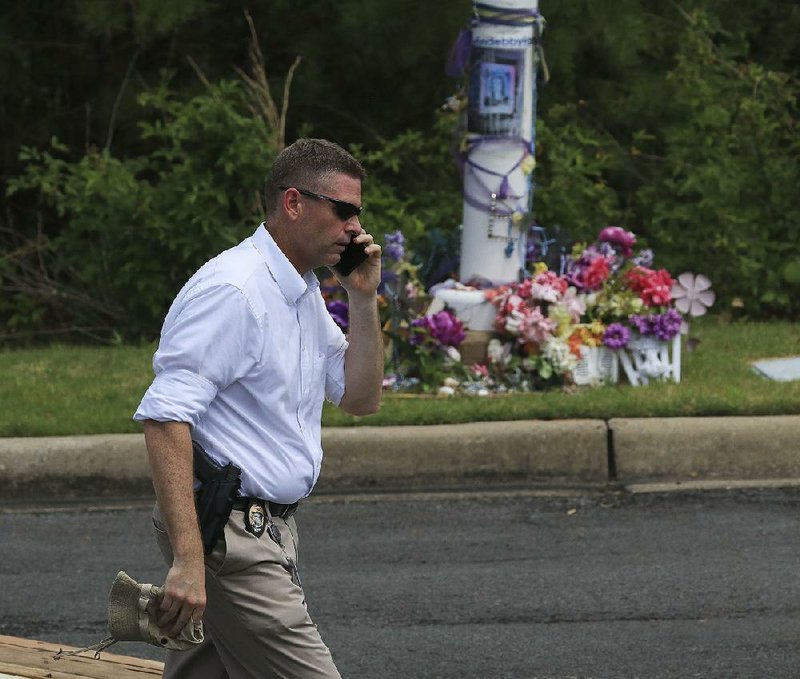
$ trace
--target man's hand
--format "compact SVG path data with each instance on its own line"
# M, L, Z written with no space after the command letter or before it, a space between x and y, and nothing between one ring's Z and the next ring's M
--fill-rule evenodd
M375 243L372 235L362 229L361 233L353 238L353 242L363 246L368 258L347 276L343 276L331 267L337 279L348 294L348 297L363 295L374 295L381 280L381 246Z
M159 604L159 614L156 621L159 628L163 630L168 637L176 637L188 622L194 624L201 621L206 605L205 580L205 570L203 561L188 563L182 562L176 559L169 570L164 587L164 595Z
M167 636L175 638L189 621L200 622L206 606L204 555L195 506L193 487L193 461L191 435L189 425L181 422L159 422L148 420L143 424L154 488L173 553L173 563L166 578L164 595L158 607L157 623Z
M345 355L345 391L339 405L344 411L354 415L366 415L376 412L380 405L383 374L383 341L378 312L377 290L381 277L381 246L375 243L372 236L363 231L353 241L365 245L365 252L370 256L347 277L337 276L348 295L349 319L348 339L349 345Z

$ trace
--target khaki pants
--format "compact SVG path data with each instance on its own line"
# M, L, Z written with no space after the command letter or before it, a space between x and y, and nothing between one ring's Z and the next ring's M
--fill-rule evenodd
M307 611L302 589L292 582L284 553L266 532L259 538L244 530L244 512L233 510L225 528L224 537L206 558L206 583L207 605L203 619L206 641L195 649L187 651L168 651L163 679L341 679L329 652ZM287 521L277 518L273 521L280 531L286 554L297 562L297 532L294 517ZM172 550L157 506L153 516L159 546L168 564L172 564Z

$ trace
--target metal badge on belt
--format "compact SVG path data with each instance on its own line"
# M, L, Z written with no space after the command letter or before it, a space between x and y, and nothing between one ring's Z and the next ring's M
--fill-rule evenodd
M263 502L256 500L252 500L249 504L245 513L245 529L256 537L261 537L265 530L267 519L265 508Z

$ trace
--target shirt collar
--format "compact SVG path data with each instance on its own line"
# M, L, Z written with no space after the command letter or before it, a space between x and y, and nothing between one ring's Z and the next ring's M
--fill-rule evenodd
M276 243L270 233L266 230L265 223L262 223L253 234L251 241L262 256L273 279L280 289L284 297L289 304L297 304L306 293L319 288L319 281L313 271L306 272L302 277L297 271Z

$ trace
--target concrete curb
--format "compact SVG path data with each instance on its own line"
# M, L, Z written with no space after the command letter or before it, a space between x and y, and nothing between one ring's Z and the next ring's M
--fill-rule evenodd
M121 434L65 437L19 438L0 438L0 482L3 488L3 497L14 499L35 496L67 498L86 496L139 495L152 493L143 434Z
M673 418L610 419L608 425L612 434L616 479L623 482L660 479L684 479L747 478L760 479L800 477L800 415L757 417Z
M674 482L708 479L800 479L800 416L767 417L601 419L467 423L458 425L330 428L323 430L324 464L317 490L324 492L388 489L417 489L494 484L612 483L627 484L668 480ZM5 499L22 499L34 495L64 498L152 495L143 434L0 439L0 481Z
M474 482L526 482L559 479L586 482L604 482L608 480L607 443L607 428L602 420L565 420L469 423L457 425L333 428L323 431L325 458L319 489L328 491L343 488L450 486Z

